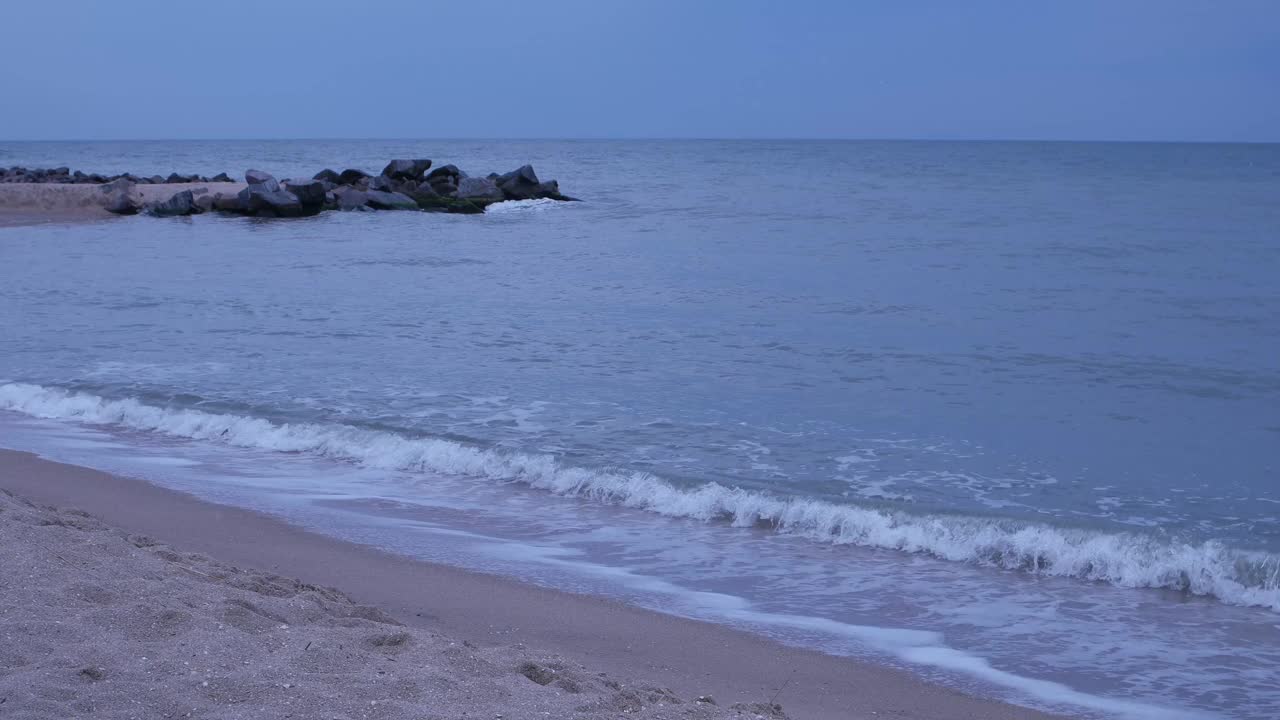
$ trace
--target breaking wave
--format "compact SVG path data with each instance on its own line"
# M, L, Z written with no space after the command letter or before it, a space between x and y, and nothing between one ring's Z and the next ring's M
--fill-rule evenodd
M485 211L488 214L497 214L516 213L539 212L560 208L566 203L546 198L502 201L488 206Z
M280 423L254 417L151 405L132 399L109 399L86 393L22 383L0 384L0 409L45 418L113 426L257 449L310 454L374 468L431 472L522 484L558 495L594 500L676 517L763 527L817 541L926 554L943 559L1047 575L1105 582L1124 587L1166 588L1211 597L1230 604L1265 607L1280 612L1280 555L1236 550L1216 541L1182 543L1143 534L1067 528L1008 519L919 514L800 498L789 498L712 483L685 489L646 473L567 466L553 456L492 450L452 441L338 424Z

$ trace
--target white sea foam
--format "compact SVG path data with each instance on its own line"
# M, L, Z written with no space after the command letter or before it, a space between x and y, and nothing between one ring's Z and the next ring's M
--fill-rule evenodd
M566 466L552 456L490 450L436 438L412 436L339 424L276 423L260 418L149 405L133 399L116 400L58 388L18 383L0 384L0 408L37 417L113 426L273 451L305 453L377 468L420 471L520 483L559 495L591 499L676 517L727 522L739 527L762 526L819 541L927 554L943 559L1109 583L1126 587L1168 588L1217 598L1227 603L1280 610L1280 556L1235 550L1219 542L1177 543L1135 533L1113 533L991 518L916 514L808 499L787 498L710 483L686 489L645 473Z
M565 206L564 202L544 198L525 200L512 200L495 203L487 207L485 211L488 214L522 213L547 211Z
M718 592L695 591L668 581L622 568L592 563L578 557L578 552L569 548L493 542L493 553L503 558L520 557L523 561L571 567L576 571L604 577L644 592L671 596L679 601L677 607L689 608L695 617L709 616L756 626L793 629L822 636L850 639L862 646L912 664L939 668L978 679L1015 692L1042 703L1083 708L1130 720L1209 720L1218 716L1201 712L1177 710L1140 701L1113 698L1082 692L1061 683L1033 678L999 669L980 656L949 646L941 633L927 630L854 624L821 617L758 610L746 598Z

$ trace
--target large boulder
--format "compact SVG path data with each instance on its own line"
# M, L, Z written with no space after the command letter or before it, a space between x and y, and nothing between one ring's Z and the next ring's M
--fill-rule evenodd
M340 184L340 175L335 171L327 168L313 175L313 179L329 182L335 185Z
M531 165L524 165L518 169L500 176L496 181L497 186L501 189L507 199L516 200L523 200L538 197L540 183Z
M454 165L450 164L442 166L430 171L426 176L427 180L433 182L438 179L447 178L451 179L455 184L459 178L467 177L466 173L462 171Z
M457 192L457 185L450 181L446 181L442 182L438 182L430 184L431 189L439 196L448 197L455 197Z
M261 171L251 169L245 172L245 180L250 186L259 185L265 186L264 189L271 192L279 191L280 187L278 182L271 174Z
M368 197L366 192L353 187L344 185L335 188L332 192L336 206L338 210L347 211L363 209L366 207Z
M210 178L211 182L221 182L225 183L234 182L234 181L226 172L222 172Z
M484 212L485 207L495 201L480 199L460 199L452 197L418 195L416 198L419 208L425 211L464 214L476 214Z
M109 194L121 189L126 189L134 186L135 182L125 177L121 177L101 185L99 189L103 194Z
M415 197L422 195L429 197L437 197L440 195L432 188L431 183L425 182L415 183L413 188L404 190L405 194Z
M466 177L460 180L457 186L456 197L460 199L477 199L499 201L504 199L504 192L489 178Z
M367 199L366 204L374 209L387 210L418 210L418 204L413 198L398 192L390 192L371 190L366 193Z
M382 175L370 178L368 182L368 190L372 191L391 192L398 192L400 189L400 183L385 175Z
M383 170L381 175L397 180L421 180L425 172L431 167L432 161L428 159L397 159L390 162Z
M543 198L547 198L560 201L576 201L578 199L564 195L560 192L557 180L551 180L540 183L536 190L536 197Z
M269 183L257 183L247 187L240 192L239 196L247 214L264 217L297 217L312 213L302 205L297 196L290 192L280 189L277 182L274 191Z
M222 212L241 213L245 213L247 209L245 201L237 194L216 193L213 198L212 203L213 209Z
M104 196L103 203L106 210L114 214L125 215L135 215L142 209L143 205L141 194L137 191L135 183L125 179L120 179L100 186Z
M540 182L532 165L526 164L515 170L499 176L496 180L497 184L502 184L514 179L518 178L527 183L535 185Z
M313 209L316 213L324 206L327 187L323 181L314 179L310 180L289 180L285 182L284 186L287 191L297 197L304 209Z
M200 213L201 209L195 204L193 193L189 190L183 190L173 195L166 201L150 205L146 209L147 213L156 217L170 217L191 215Z
M369 174L357 169L347 169L340 173L337 182L340 185L353 185L360 181L365 180L371 176Z

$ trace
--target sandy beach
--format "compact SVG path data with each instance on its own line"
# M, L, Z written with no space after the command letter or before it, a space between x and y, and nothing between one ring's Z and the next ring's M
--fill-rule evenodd
M7 550L0 558L0 629L6 642L0 657L0 701L6 718L102 717L573 718L1009 718L1045 718L1038 712L963 695L893 670L779 645L733 630L387 554L303 531L261 514L207 503L144 482L43 460L27 453L0 450L0 541Z
M98 185L83 184L31 183L0 183L0 227L76 222L92 222L116 217L103 208L104 196ZM204 182L196 183L139 184L135 186L144 203L161 202L184 190L206 190L211 193L235 194L245 187L245 183L225 183Z

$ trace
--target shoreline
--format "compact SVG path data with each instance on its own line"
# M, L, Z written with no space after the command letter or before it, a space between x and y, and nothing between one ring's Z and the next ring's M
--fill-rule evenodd
M53 224L75 224L101 221L119 217L107 211L104 205L105 197L99 185L83 184L29 183L0 183L0 228ZM144 203L161 202L182 191L204 189L213 194L221 193L234 194L247 186L243 183L197 182L193 183L172 183L137 185L135 189Z
M521 647L555 655L616 677L637 678L690 699L709 694L727 707L731 703L763 703L774 697L790 717L814 719L864 717L1027 719L1053 716L1010 704L976 697L922 680L904 671L792 647L723 626L656 613L602 599L558 591L391 554L306 531L253 511L212 504L147 482L47 460L22 451L0 450L0 487L34 501L87 512L114 527L151 536L182 551L200 552L225 563L298 578L307 583L336 588L360 603L377 607L416 630L438 633L486 647Z
M435 167L432 159L392 159L377 176L353 167L339 172L327 167L312 175L278 180L269 173L254 169L245 170L243 182L237 182L224 172L212 177L172 173L166 178L158 175L146 178L127 173L115 175L72 173L68 167L46 168L0 167L0 207L38 209L55 212L90 211L97 207L116 215L146 214L155 217L180 217L215 211L233 215L274 218L310 217L325 211L380 210L414 210L460 214L481 214L492 204L505 201L545 199L572 203L578 199L562 194L557 180L541 180L530 163L503 174L492 172L484 176L470 176L452 163Z

